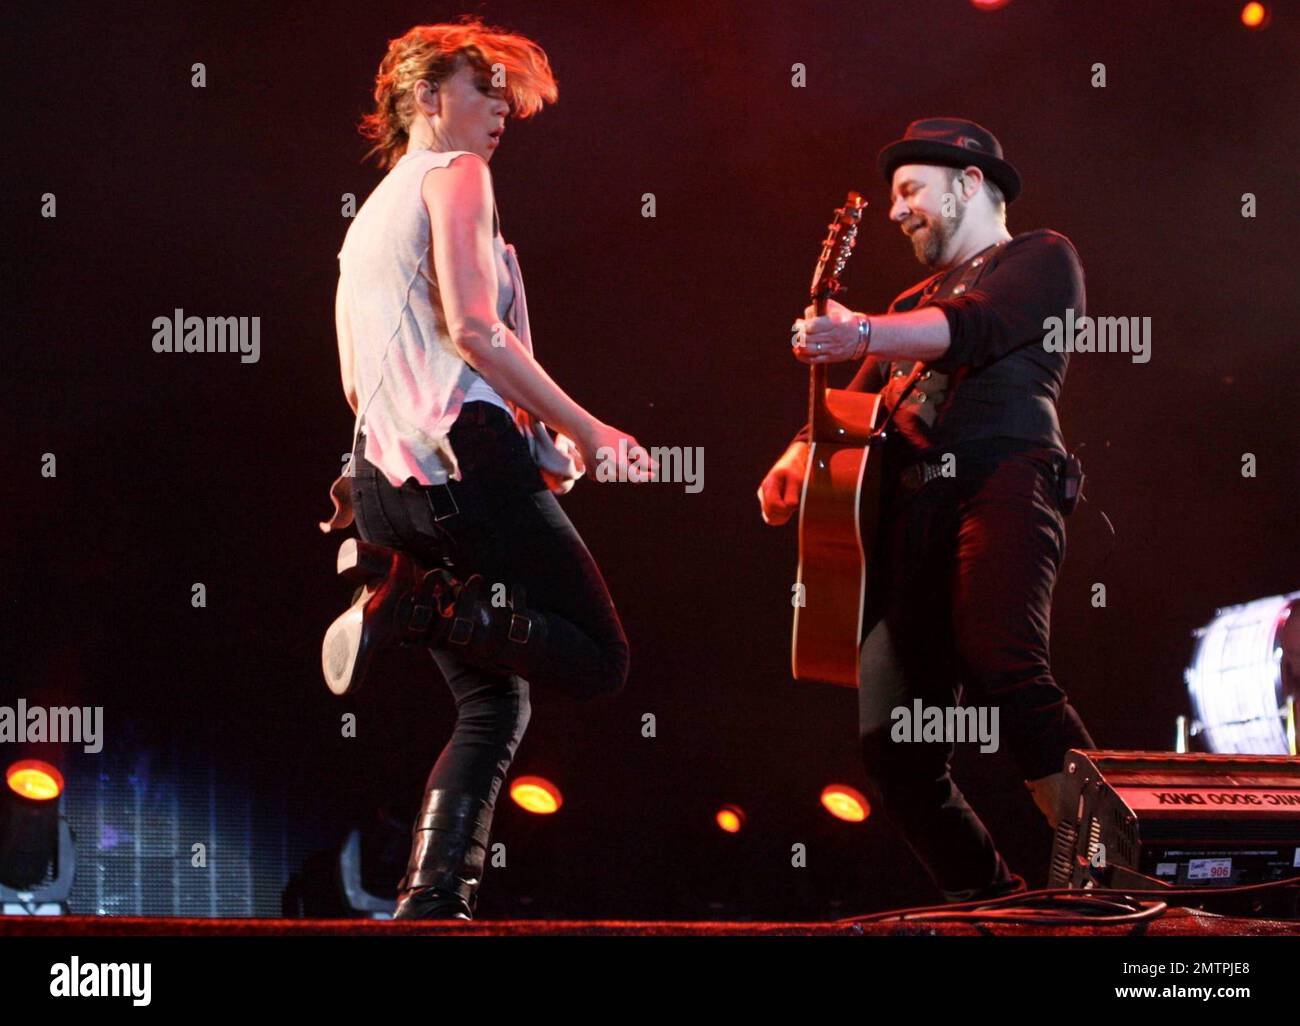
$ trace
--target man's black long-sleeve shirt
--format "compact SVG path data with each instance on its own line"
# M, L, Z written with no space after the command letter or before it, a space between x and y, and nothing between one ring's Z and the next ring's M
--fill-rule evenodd
M1084 274L1076 249L1064 235L1043 228L1016 236L918 284L895 299L887 313L903 312L929 305L942 309L949 323L951 345L941 358L933 360L894 416L892 445L904 461L935 458L939 453L996 447L1003 439L1011 449L1034 445L1065 451L1056 410L1070 354L1047 351L1042 344L1048 317L1063 318L1071 308L1076 319L1085 316ZM894 407L914 361L883 361L868 355L849 386L850 390L883 393L887 410ZM807 424L793 440L809 441Z

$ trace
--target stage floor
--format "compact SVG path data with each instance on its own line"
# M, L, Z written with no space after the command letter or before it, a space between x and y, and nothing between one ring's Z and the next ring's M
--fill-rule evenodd
M290 919L69 916L0 916L0 936L281 936L304 935L364 936L425 935L510 936L720 936L802 936L806 937L927 935L962 936L1273 936L1300 935L1300 922L1227 917L1195 910L1172 909L1161 917L1141 924L1068 926L998 922L877 922L862 925L830 922L751 922L559 920L507 920L464 922L417 922L363 919Z

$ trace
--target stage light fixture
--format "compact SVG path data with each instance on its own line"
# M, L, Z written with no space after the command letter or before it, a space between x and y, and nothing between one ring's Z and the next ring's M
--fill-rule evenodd
M822 806L833 816L847 822L863 822L870 814L870 803L861 792L847 785L833 784L823 789L820 798Z
M539 776L522 776L513 782L510 789L511 798L524 810L535 814L546 815L555 813L563 805L563 799L559 788L548 780Z
M1242 7L1240 16L1243 25L1252 29L1261 29L1267 27L1271 19L1270 10L1261 2L1249 2Z
M60 914L65 912L75 869L75 850L70 827L59 814L59 801L64 785L64 778L57 768L42 760L20 759L5 769L6 787L0 797L0 914Z
M397 897L373 893L372 889L367 887L363 871L364 860L363 851L365 838L361 829L354 829L349 832L338 858L338 874L348 906L352 911L374 919L392 919ZM400 862L394 862L390 865L384 866L390 879L397 880L404 869ZM400 834L405 840L405 831Z
M23 797L35 801L47 801L58 798L63 791L64 781L60 772L50 764L34 759L25 759L11 764L6 771L6 783L10 790Z
M1300 697L1300 591L1219 609L1211 623L1193 633L1197 639L1193 658L1184 675L1194 713L1190 724L1181 716L1175 750L1188 751L1195 736L1207 751L1228 754L1296 754L1295 707Z
M739 832L745 827L746 817L742 808L736 805L725 805L716 812L715 821L719 828L725 832L734 834Z

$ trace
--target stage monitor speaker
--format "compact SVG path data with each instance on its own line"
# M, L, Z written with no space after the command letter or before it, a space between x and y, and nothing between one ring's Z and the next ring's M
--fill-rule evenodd
M1220 888L1300 878L1300 757L1117 751L1070 750L1065 760L1065 791L1051 859L1049 886L1080 888L1102 887L1156 889L1163 887ZM1233 904L1247 910L1278 909L1291 916L1300 904L1300 887L1289 885ZM1199 902L1179 899L1177 904L1194 905Z

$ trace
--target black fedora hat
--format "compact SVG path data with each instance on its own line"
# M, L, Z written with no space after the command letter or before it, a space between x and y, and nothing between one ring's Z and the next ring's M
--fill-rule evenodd
M1000 188L1006 201L1010 203L1021 191L1021 177L1012 165L1004 160L1001 145L993 134L975 122L958 118L927 118L914 121L907 127L903 138L891 143L879 152L878 166L890 183L895 169L904 164L926 164L955 167L976 166Z

